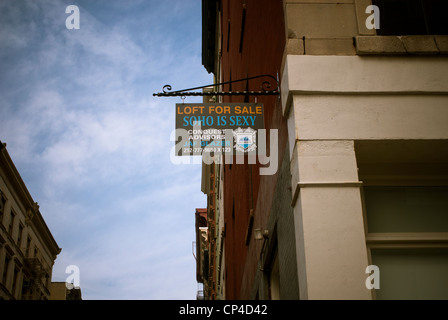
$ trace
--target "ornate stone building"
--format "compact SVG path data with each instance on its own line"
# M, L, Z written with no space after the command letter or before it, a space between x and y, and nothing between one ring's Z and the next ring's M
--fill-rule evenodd
M33 200L13 162L6 148L6 144L0 142L0 299L15 300L49 300L53 265L57 256L61 250L52 235L42 216L37 203Z

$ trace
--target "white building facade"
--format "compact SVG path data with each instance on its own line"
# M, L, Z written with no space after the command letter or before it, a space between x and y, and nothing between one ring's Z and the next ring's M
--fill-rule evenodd
M290 159L300 299L448 299L448 291L448 124L448 37L442 28L441 34L426 34L422 31L395 35L394 26L386 20L392 14L386 1L294 1L284 0L286 28L288 36L281 79L281 97L283 113L288 120ZM381 19L380 29L368 29L370 13L365 10L372 4L377 5ZM424 16L427 25L438 25L435 16Z

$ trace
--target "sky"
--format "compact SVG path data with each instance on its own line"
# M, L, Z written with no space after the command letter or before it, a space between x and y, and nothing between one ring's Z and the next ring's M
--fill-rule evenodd
M153 93L161 92L164 85L169 84L176 90L211 84L213 79L201 64L201 0L0 0L0 140L7 143L7 149L57 243L62 249L55 262L52 280L64 282L70 275L65 269L73 264L79 268L79 282L84 300L139 299L149 300L196 299L196 261L192 252L192 243L195 239L194 220L195 208L206 207L206 197L201 191L201 164L179 164L172 160L175 104L182 102L180 97L153 97ZM66 22L73 12L65 13L68 5L76 5L79 9L79 29L67 29ZM188 97L185 102L200 102L202 97Z

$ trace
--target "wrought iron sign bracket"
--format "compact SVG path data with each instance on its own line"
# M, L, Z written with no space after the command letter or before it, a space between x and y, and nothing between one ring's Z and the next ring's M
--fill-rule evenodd
M153 96L162 97L171 97L178 96L182 97L191 96L237 96L235 95L244 96L250 96L273 95L279 95L279 86L278 73L276 78L271 75L266 74L264 75L255 76L221 83L218 83L202 86L186 89L174 91L171 91L172 89L171 85L165 85L163 88L163 92L155 93L154 92ZM267 78L268 80L263 81L261 85L260 91L229 91L225 92L219 91L192 91L195 90L213 87L218 87L223 85L246 81L248 86L248 81L260 78Z

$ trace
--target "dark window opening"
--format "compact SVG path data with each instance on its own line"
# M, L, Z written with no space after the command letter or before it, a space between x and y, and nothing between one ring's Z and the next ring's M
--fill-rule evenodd
M240 40L239 49L239 53L242 53L244 41L244 37L246 21L246 8L244 4L243 8L242 17L241 27Z
M227 38L227 52L229 52L230 42L230 20L228 21Z
M448 12L448 1L444 0L372 0L372 4L378 6L380 13L380 28L376 30L378 35L428 35L433 34L444 35L448 35L448 20L446 16Z

